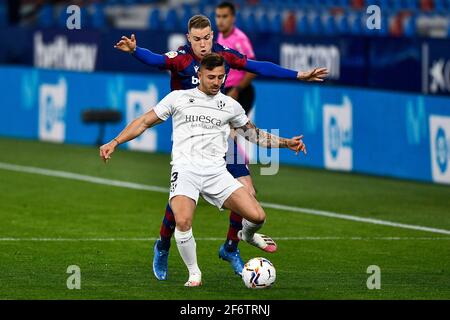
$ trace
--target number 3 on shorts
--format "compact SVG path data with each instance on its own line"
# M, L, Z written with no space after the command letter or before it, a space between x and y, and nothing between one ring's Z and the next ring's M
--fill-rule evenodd
M172 194L175 190L177 186L177 183L176 183L178 176L178 172L174 172L171 174L170 187L170 191Z

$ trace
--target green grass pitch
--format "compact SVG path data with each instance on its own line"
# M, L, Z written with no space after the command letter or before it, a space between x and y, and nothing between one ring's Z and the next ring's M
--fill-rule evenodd
M173 240L169 262L169 280L157 282L151 270L153 238L157 238L167 198L165 193L117 187L43 175L0 169L0 299L450 299L450 235L420 231L266 208L267 222L261 231L278 239L278 253L266 254L244 243L240 244L243 259L264 255L273 262L277 271L277 281L272 288L265 290L249 290L233 272L229 264L218 258L218 249L225 238L228 224L228 213L220 211L201 200L195 214L193 229L197 242L199 266L202 270L204 285L199 288L183 288L187 273ZM444 186L297 167L282 166L276 176L259 176L256 165L253 169L259 201L315 209L408 224L450 230L450 187ZM4 163L71 172L90 176L164 187L169 187L169 155L118 150L106 166L101 162L96 147L65 145L0 138L0 163ZM69 290L66 286L68 265L78 265L81 270L81 290ZM381 270L381 290L369 290L366 285L369 265L378 265ZM65 239L70 241L41 241L45 240Z

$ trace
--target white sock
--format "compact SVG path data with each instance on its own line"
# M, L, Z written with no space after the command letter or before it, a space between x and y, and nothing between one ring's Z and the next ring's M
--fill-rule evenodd
M249 221L245 219L243 219L242 222L242 236L243 240L249 240L253 239L253 236L255 233L257 231L263 226L264 222L260 224L256 224Z
M198 266L197 262L196 247L196 243L192 232L192 228L184 232L179 230L175 228L174 236L176 241L179 252L183 260L189 271L189 274L202 274Z

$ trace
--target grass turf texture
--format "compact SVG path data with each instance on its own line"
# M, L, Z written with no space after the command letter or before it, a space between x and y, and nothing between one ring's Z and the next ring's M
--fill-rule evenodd
M0 241L0 299L450 299L450 236L270 209L265 209L268 217L262 232L274 237L342 237L342 239L278 240L279 252L269 255L244 243L239 245L244 260L257 256L268 257L277 269L277 282L269 290L248 290L232 271L228 263L218 259L218 249L224 240L197 240L199 266L202 270L204 286L200 288L183 288L187 273L173 240L169 262L169 281L156 281L151 270L153 241L122 240L118 241ZM0 169L0 238L152 238L157 237L168 194L122 188ZM282 166L277 176L254 176L255 184L261 201L337 212L450 230L450 187L304 168ZM66 171L106 178L167 187L169 180L169 155L118 150L107 166L100 162L96 148L0 138L0 162ZM225 239L228 223L228 211L223 213L201 200L195 215L193 231L197 239L212 237ZM78 265L81 269L81 290L67 290L68 265ZM367 290L368 265L378 265L381 269L381 290ZM379 237L402 237L402 240L384 240ZM360 236L363 240L349 239Z

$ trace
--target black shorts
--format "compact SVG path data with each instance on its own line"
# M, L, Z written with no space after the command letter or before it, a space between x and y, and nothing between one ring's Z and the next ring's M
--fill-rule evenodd
M255 98L255 91L254 87L251 83L250 85L243 89L239 94L238 99L237 101L241 104L244 109L246 113L250 112L253 107ZM230 88L225 88L225 92L226 94L234 87L228 87Z

